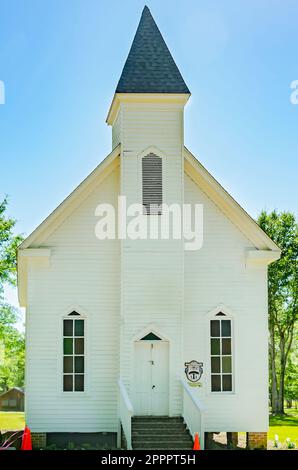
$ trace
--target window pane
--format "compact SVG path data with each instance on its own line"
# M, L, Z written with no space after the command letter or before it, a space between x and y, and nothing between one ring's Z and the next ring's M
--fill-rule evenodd
M75 342L75 354L84 354L84 340L83 338L79 338L77 339L76 337Z
M73 376L71 375L64 375L63 380L64 381L63 388L64 391L73 391Z
M64 338L64 354L69 354L67 355L73 354L73 339L69 338Z
M68 356L64 356L64 365L63 369L64 373L72 373L73 371L73 357Z
M231 335L231 321L229 320L222 320L221 324L222 328L221 336L226 337L230 337Z
M218 320L211 320L211 336L214 337L219 337L220 335L220 321Z
M84 391L84 376L82 375L75 375L75 391Z
M79 356L75 357L75 372L79 373L83 373L84 371L84 357L82 356Z
M222 376L223 382L223 391L232 391L232 375L224 375Z
M73 336L73 320L64 320L64 333L63 331L64 336Z
M211 355L219 355L220 353L220 340L218 339L211 339Z
M214 391L221 391L220 379L220 375L212 375L211 378L211 390Z
M212 357L211 360L211 372L214 373L219 373L220 371L220 357Z
M222 354L225 355L231 355L231 340L229 339L222 339Z
M225 373L231 373L232 371L231 361L231 357L223 357L222 360L222 372Z
M84 320L75 320L75 336L84 336Z

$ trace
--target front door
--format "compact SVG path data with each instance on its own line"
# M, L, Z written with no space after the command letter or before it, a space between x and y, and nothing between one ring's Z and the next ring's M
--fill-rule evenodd
M168 342L159 340L141 340L135 343L135 369L134 386L135 394L134 407L136 415L168 415L169 409L169 375Z

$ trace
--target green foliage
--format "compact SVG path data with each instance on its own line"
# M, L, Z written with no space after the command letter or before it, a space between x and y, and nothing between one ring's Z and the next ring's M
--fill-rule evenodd
M3 284L5 283L16 284L16 273L17 259L16 254L17 248L21 241L22 241L22 237L19 235L14 236L13 231L16 221L6 215L7 205L7 197L0 203L0 296L3 292Z
M269 214L263 211L258 218L258 222L261 227L276 243L281 249L281 259L270 265L268 269L268 292L269 324L270 338L269 342L270 360L270 379L272 408L274 413L283 413L286 381L286 372L292 349L298 310L298 225L293 214L286 212L278 213L275 211Z
M278 320L276 327L280 332L288 329L289 323L293 323L297 318L298 294L298 225L293 214L286 212L278 214L275 210L269 215L263 210L259 217L258 222L261 227L276 243L280 247L282 251L280 260L270 265L268 269L268 276L270 317L270 321Z
M17 247L22 240L22 236L14 236L13 231L15 224L15 220L6 215L7 203L7 197L0 204L0 392L14 386L22 386L24 383L24 364L25 360L24 343L24 335L17 330L16 325L19 318L17 310L4 302L3 297L4 283L16 284Z
M290 402L298 399L298 362L297 339L297 334L296 337L294 335L293 345L288 358L285 377L285 399Z
M295 449L296 447L295 443L289 438L287 438L286 441L286 445L287 449Z
M25 354L25 343L24 334L19 332L15 326L15 324L18 319L18 314L17 310L7 304L2 303L0 306L0 391L4 391L14 386L24 386Z
M294 444L296 449L298 446L298 413L297 409L286 409L284 415L270 415L269 422L269 429L268 438L274 446L275 437L278 436L279 448L289 448L287 438Z
M54 442L53 444L47 445L45 448L45 450L59 450L56 444Z
M66 448L68 449L66 450L75 450L76 448L76 446L74 442L70 441L69 441Z

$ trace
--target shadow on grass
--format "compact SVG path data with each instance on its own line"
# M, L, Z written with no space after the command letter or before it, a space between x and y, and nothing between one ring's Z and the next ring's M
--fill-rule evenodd
M279 426L297 426L298 424L298 418L293 413L289 414L287 413L283 415L273 415L271 414L269 418L270 422L270 427Z

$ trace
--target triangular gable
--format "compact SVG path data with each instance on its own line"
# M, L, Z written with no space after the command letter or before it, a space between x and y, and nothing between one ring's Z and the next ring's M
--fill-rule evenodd
M56 229L96 187L103 180L119 165L120 145L118 145L95 169L29 236L20 245L18 253L18 286L20 305L25 307L26 303L27 279L27 260L31 257L43 265L47 266L51 250L45 247L40 248L42 241ZM232 222L252 243L258 249L247 252L247 264L263 265L279 259L281 250L246 212L224 189L192 154L188 149L184 147L184 167L185 171Z
M266 233L261 229L257 223L233 198L193 155L185 146L184 151L184 167L185 171L198 185L233 223L252 243L258 250L269 250L275 252L274 256L278 260L281 250Z
M66 216L74 210L82 201L82 199L88 196L99 182L107 177L119 164L117 157L120 157L120 145L118 145L77 187L32 233L23 241L19 247L20 250L35 246L35 245L45 233L48 235L64 220Z
M185 170L209 197L219 206L222 211L245 235L258 249L276 251L280 253L280 249L248 214L233 198L193 155L185 146L184 150L185 166ZM90 174L22 243L18 249L24 249L30 246L34 246L34 242L46 231L50 230L52 226L57 224L65 218L65 213L74 209L76 205L82 202L82 193L86 197L93 189L95 181L97 184L99 175L104 179L118 164L117 158L120 154L120 144L90 173Z

